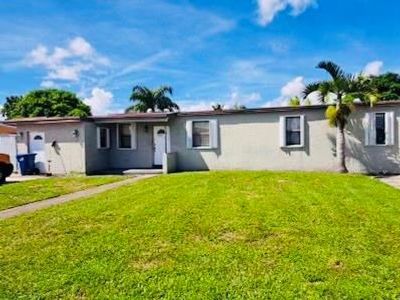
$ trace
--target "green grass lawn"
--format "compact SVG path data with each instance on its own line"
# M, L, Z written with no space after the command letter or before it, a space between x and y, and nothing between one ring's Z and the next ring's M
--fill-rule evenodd
M121 176L77 176L57 177L14 183L9 183L0 185L0 210L6 209L28 203L46 199L74 192L86 189L92 187L118 181L127 177Z
M0 299L76 299L177 298L182 299L249 298L272 299L301 298L400 298L400 192L373 179L362 176L313 173L223 172L174 174L150 179L84 200L80 200L41 211L0 222Z

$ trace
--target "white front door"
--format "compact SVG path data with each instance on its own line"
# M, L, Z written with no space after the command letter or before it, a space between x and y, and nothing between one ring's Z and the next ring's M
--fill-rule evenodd
M154 165L162 165L163 158L163 154L167 152L167 136L166 127L164 126L154 126L153 129L154 150Z
M40 173L46 173L46 166L45 145L45 136L43 132L30 132L29 136L30 143L29 145L30 153L36 153L35 159L36 165L36 166L40 171Z

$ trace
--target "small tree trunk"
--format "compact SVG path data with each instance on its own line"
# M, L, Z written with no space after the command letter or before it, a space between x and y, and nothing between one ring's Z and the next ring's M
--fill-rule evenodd
M345 148L346 144L345 141L345 137L344 126L341 126L337 127L337 140L336 138L337 143L336 147L337 151L338 167L338 171L341 173L348 173L348 170L346 166Z

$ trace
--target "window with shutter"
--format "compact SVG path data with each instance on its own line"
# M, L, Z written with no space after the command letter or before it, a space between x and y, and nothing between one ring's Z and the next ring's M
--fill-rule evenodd
M186 143L188 149L217 149L219 144L219 135L218 120L187 120L186 123Z
M364 119L365 133L365 145L373 146L377 146L394 145L394 139L395 135L394 131L395 119L394 112L371 112L366 114Z
M281 116L279 124L280 128L280 147L304 147L304 140L305 134L304 130L305 126L305 117L302 115L298 116Z
M208 121L193 121L192 128L192 136L193 146L194 148L203 147L210 147L210 122Z
M136 127L134 123L130 124L117 124L117 141L118 149L136 149Z
M289 146L300 145L301 143L301 134L300 121L300 117L286 117L286 125L285 123L286 129L286 145Z

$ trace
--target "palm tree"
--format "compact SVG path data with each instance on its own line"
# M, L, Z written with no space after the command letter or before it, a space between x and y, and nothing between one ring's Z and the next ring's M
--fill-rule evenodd
M329 105L325 113L330 125L337 128L336 141L336 148L338 159L338 172L345 173L349 172L346 166L345 147L346 143L345 138L345 129L350 115L354 108L353 103L355 99L359 99L364 102L368 102L372 104L378 97L376 93L366 84L364 84L360 77L345 73L339 66L332 62L328 61L322 61L316 67L325 71L331 76L331 80L321 81L309 84L305 88L303 92L304 99L308 99L308 97L311 93L318 92L317 95L321 103L331 103L334 105Z
M215 111L222 111L224 109L224 105L219 103L214 104L212 105L212 109Z
M172 100L168 95L172 95L173 92L172 87L166 86L162 86L156 89L152 90L146 87L142 86L135 86L132 91L130 98L130 100L134 102L134 104L127 108L126 112L136 111L137 112L146 112L150 110L154 112L154 111L161 110L161 111L168 110L170 111L179 110L179 106L175 103Z
M295 97L290 98L288 102L288 105L291 106L296 107L301 105L301 101L299 97L295 96Z

